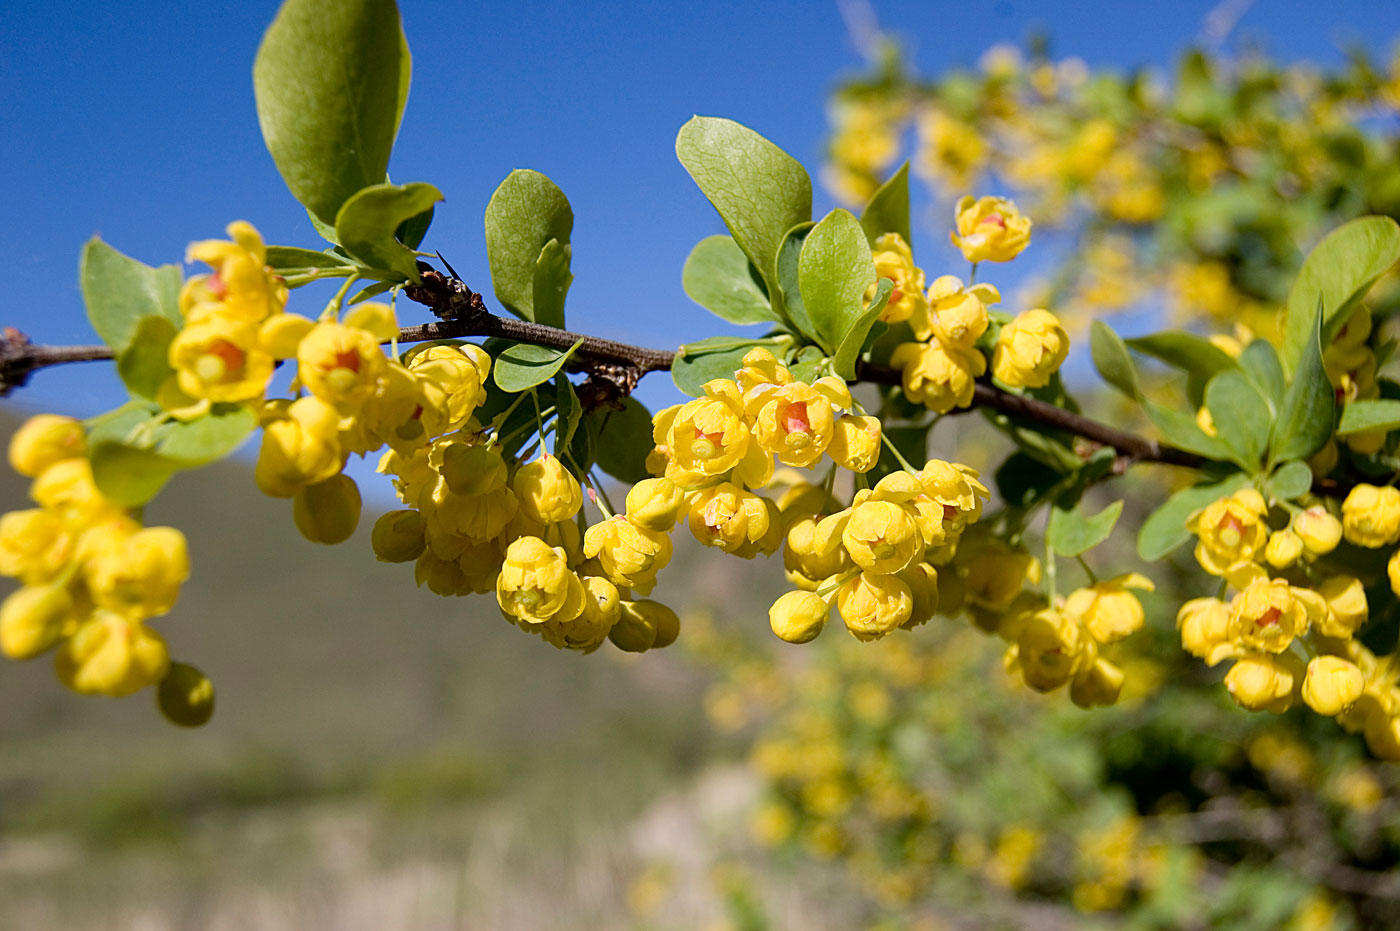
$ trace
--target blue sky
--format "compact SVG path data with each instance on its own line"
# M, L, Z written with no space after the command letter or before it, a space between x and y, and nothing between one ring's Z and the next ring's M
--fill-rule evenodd
M414 61L414 84L390 172L396 181L432 181L448 195L424 247L441 249L470 284L491 296L483 248L482 211L495 185L516 166L541 169L564 188L577 214L569 321L575 329L665 347L720 332L680 289L680 268L692 244L723 227L673 156L674 133L692 113L728 116L755 127L817 171L825 127L824 98L836 77L862 65L835 1L754 3L458 3L403 0L401 5ZM0 120L6 128L0 161L6 181L5 222L0 225L0 284L8 299L0 323L17 326L39 343L93 343L75 280L79 248L92 234L149 263L177 261L189 240L219 236L229 219L250 219L272 242L316 247L318 241L304 213L285 190L259 137L249 76L253 55L276 2L204 5L147 2L43 4L15 1L0 6ZM1165 65L1198 34L1213 2L959 3L871 0L880 24L902 35L924 73L971 62L994 41L1021 41L1037 27L1051 35L1055 55L1080 55L1092 65ZM1278 59L1336 63L1346 42L1386 51L1400 31L1400 4L1335 0L1327 5L1276 0L1249 5L1230 39L1259 42ZM120 388L108 365L97 364L40 372L11 404L89 414L118 404ZM656 406L675 397L664 376L653 375L643 384L642 399ZM320 302L310 296L292 308L314 314ZM832 206L819 192L818 212Z

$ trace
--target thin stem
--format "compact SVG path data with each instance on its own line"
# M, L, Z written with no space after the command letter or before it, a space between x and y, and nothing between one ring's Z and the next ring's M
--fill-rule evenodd
M891 439L886 434L882 429L881 434L881 441L894 456L903 468L911 474L919 471L907 461L899 451Z

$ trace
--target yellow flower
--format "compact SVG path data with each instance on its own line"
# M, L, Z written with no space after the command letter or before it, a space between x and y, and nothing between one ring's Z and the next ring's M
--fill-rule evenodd
M1360 484L1351 490L1342 505L1342 521L1345 538L1350 542L1363 547L1374 548L1393 545L1400 540L1400 490L1392 486L1379 487L1368 484Z
M397 510L385 513L376 522L371 532L371 545L377 559L382 562L396 563L414 561L422 554L426 546L425 522L420 512L413 510Z
M1264 556L1269 565L1277 569L1283 569L1295 563L1304 551L1304 545L1302 539L1288 527L1270 534L1265 550Z
M834 422L831 440L826 450L829 457L840 467L856 473L868 472L878 461L881 445L882 426L878 418L872 416L845 414Z
M302 487L329 479L340 471L345 461L339 442L339 415L333 407L315 396L298 398L286 408L286 415L265 424L261 448L254 475L258 487L269 496L286 498L294 496Z
M73 553L74 540L58 516L48 511L39 509L27 509L5 513L0 519L0 575L18 578L28 585L39 585L55 577L68 563Z
M911 616L913 605L912 593L904 582L893 576L862 572L838 587L836 594L836 606L849 632L859 640L868 641L883 637L897 628Z
M1291 525L1293 531L1300 539L1307 555L1314 558L1328 553L1335 549L1341 540L1343 532L1342 523L1322 506L1316 505L1294 516Z
M841 574L853 565L844 547L835 544L836 540L820 537L817 532L818 522L814 516L805 516L793 522L787 532L783 554L783 560L789 582L804 590L815 591L825 579Z
M1062 686L1072 678L1090 667L1096 658L1096 651L1092 640L1081 623L1068 613L1051 608L1047 608L1037 612L1026 620L1015 645L1017 665L1026 684L1036 691L1047 692Z
M569 570L564 552L535 537L522 537L512 542L507 549L496 585L497 601L507 618L520 623L539 624L553 620L570 621L583 612L585 591L580 578Z
M1308 665L1302 688L1302 696L1307 705L1318 713L1327 716L1335 716L1344 712L1360 697L1365 687L1365 679L1361 671L1355 664L1336 656L1320 656L1313 659Z
M1367 619L1368 607L1365 591L1359 579L1348 576L1335 576L1327 579L1317 587L1317 593L1326 603L1325 617L1316 622L1317 631L1324 636L1339 639L1350 639Z
M163 640L143 624L110 611L98 610L65 641L55 657L56 672L60 681L76 692L122 697L159 682L170 668L168 650Z
M873 259L878 277L889 279L893 284L887 303L879 318L883 322L896 323L923 316L927 313L927 305L924 293L924 272L914 264L911 249L900 234L891 232L879 236L874 243ZM877 287L873 284L864 297L868 303L874 296Z
M924 544L914 519L904 506L889 501L867 500L851 508L841 535L843 545L856 565L875 574L890 574L899 572L912 564L922 555Z
M987 538L978 541L978 545L967 552L966 598L973 603L994 610L1005 608L1011 604L1027 580L1039 580L1040 568L1038 560L1024 549L1014 549L998 539Z
M744 403L735 382L718 379L705 384L706 396L662 412L656 416L655 442L667 447L677 474L668 466L667 476L683 485L696 483L684 480L689 476L710 477L717 476L738 466L748 452L751 444L750 429L744 418Z
M1068 355L1069 344L1067 334L1057 318L1046 310L1036 309L1023 312L999 331L993 354L992 369L994 377L1010 387L1044 387Z
M245 221L235 221L226 228L232 241L211 240L192 243L186 253L186 262L201 261L213 267L213 274L193 276L183 286L180 297L181 312L192 322L214 313L223 314L232 319L255 324L282 310L287 296L286 286L266 265L266 249L258 231Z
M784 365L767 349L756 348L747 352L742 361L742 366L735 374L735 380L741 393L747 398L757 389L766 389L779 387L792 383L794 379L788 368Z
M77 619L73 598L66 589L60 586L24 586L10 594L0 605L0 652L11 659L22 660L33 658L54 646L71 633Z
M27 477L36 477L51 465L62 460L83 456L86 451L86 435L81 423L74 418L52 414L38 414L27 419L12 436L8 449L9 462L16 472Z
M689 512L688 525L695 538L705 545L718 547L726 552L750 559L759 552L773 552L781 543L775 507L765 499L728 482L698 492Z
M49 466L31 485L30 496L40 506L53 514L69 528L83 528L106 517L120 513L120 509L100 493L95 483L89 459L83 457L62 460Z
M1230 607L1217 598L1197 598L1186 602L1177 613L1177 625L1180 631L1183 649L1213 666L1221 660L1234 657L1239 653L1230 634Z
M1000 292L992 285L983 283L964 287L962 280L952 275L943 275L933 281L927 293L927 313L924 317L915 316L911 321L916 337L923 341L933 337L948 345L970 349L987 328L989 320L986 306L1001 301Z
M664 534L638 526L622 516L616 516L589 527L584 536L584 555L588 558L597 558L607 577L617 585L629 588L648 589L654 582L658 572L669 563L672 553L672 545L669 537Z
M344 542L352 535L357 526L361 508L361 498L357 485L349 476L338 474L331 478L299 489L293 499L293 519L297 528L308 541L330 545Z
M986 371L986 358L979 352L935 341L930 343L905 343L898 346L891 357L891 366L901 369L904 390L910 401L923 404L936 413L946 413L955 407L966 407L971 403L976 379Z
M530 519L545 523L552 523L567 520L575 516L582 506L582 490L578 481L556 457L544 454L541 458L523 466L518 470L512 484L522 513Z
M1309 604L1298 597L1298 591L1291 587L1286 580L1258 577L1235 596L1230 605L1231 615L1230 628L1231 636L1247 649L1259 652L1280 653L1287 649L1294 639L1307 631L1310 625Z
M1113 705L1117 702L1125 679L1124 672L1116 665L1100 657L1071 680L1069 693L1072 701L1079 707L1088 708Z
M799 468L810 467L820 460L833 438L834 414L832 399L821 384L810 386L801 382L793 382L769 392L754 419L753 428L755 440L766 452L774 455L784 464Z
M643 480L632 487L626 497L626 516L634 524L645 529L663 533L669 532L675 525L685 504L684 492L672 481L663 477Z
M474 411L485 399L484 387L491 368L491 358L484 350L472 343L459 346L433 345L412 355L408 362L408 369L441 387L447 394L447 430L457 429L466 424Z
M1225 684L1233 699L1248 710L1265 710L1280 714L1291 706L1296 683L1301 672L1301 664L1287 654L1278 656L1267 653L1247 653L1238 659L1226 675Z
M97 606L129 616L151 617L169 613L178 597L180 586L189 575L189 563L186 539L180 531L169 527L147 527L128 535L108 537L87 560L85 571L89 591Z
M1125 638L1140 629L1144 622L1144 610L1137 598L1129 589L1154 590L1153 582L1138 573L1129 573L1074 591L1067 597L1063 610L1067 613L1079 617L1096 641L1107 644Z
M378 380L386 369L387 361L381 351L378 338L369 331L333 322L320 322L300 341L297 353L299 382L310 392L345 413L353 412L374 396Z
M780 596L769 609L770 628L780 639L795 644L809 642L820 634L829 613L830 607L826 600L810 591L792 591Z
M175 371L179 390L193 399L214 402L238 402L261 398L273 373L274 359L260 347L256 325L214 314L189 323L169 344L168 362Z
M1005 198L986 196L976 199L969 195L961 198L955 206L956 232L950 234L951 242L961 250L965 259L970 262L993 261L1001 262L1010 261L1029 244L1032 222L1022 215L1013 202Z
M1194 556L1202 567L1211 574L1221 576L1237 564L1255 560L1265 547L1269 531L1264 521L1268 508L1261 495L1255 489L1244 489L1231 496L1215 501L1189 519L1186 526L1199 537Z

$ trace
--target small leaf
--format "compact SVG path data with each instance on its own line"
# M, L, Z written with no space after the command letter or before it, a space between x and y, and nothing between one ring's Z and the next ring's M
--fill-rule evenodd
M1287 500L1299 498L1311 490L1313 478L1311 470L1304 462L1293 460L1281 465L1270 479L1269 486L1272 495L1279 499Z
M125 507L141 506L154 496L177 471L202 465L231 454L257 426L257 417L249 407L242 405L216 405L210 414L188 421L164 421L148 430L140 430L142 424L154 425L153 419L164 415L153 414L150 408L119 409L107 423L90 434L92 467L95 481L103 494Z
M1112 503L1095 515L1086 515L1079 508L1065 509L1057 505L1052 507L1047 528L1047 541L1052 549L1060 555L1070 557L1079 556L1106 540L1111 533L1123 509L1123 500Z
M1234 454L1232 458L1248 472L1257 471L1268 442L1271 423L1271 411L1259 389L1240 370L1228 370L1218 373L1208 384L1205 391L1205 402L1217 429L1217 438Z
M360 189L383 182L408 91L411 61L394 0L286 0L264 35L252 69L258 116L266 145L292 194L324 224L333 224L342 205Z
M811 383L817 380L820 376L823 365L827 358L820 348L808 345L802 348L794 359L788 363L788 367L795 380Z
M808 174L798 162L763 136L736 122L726 119L695 116L680 129L676 142L676 153L683 166L720 215L735 241L762 274L772 295L777 283L773 278L777 255L784 235L796 225L811 219L811 183Z
M681 391L693 397L698 397L703 394L703 384L717 378L732 379L736 371L742 367L742 359L752 349L762 347L773 351L779 349L780 344L773 340L747 340L725 337L719 337L700 341L682 346L672 366L672 379Z
M513 314L527 320L535 321L534 301L535 273L542 251L551 240L557 240L560 245L569 245L574 218L570 204L561 189L545 175L533 170L519 169L512 172L494 192L485 212L486 247L494 290L502 305Z
M178 463L152 450L109 441L93 443L89 453L94 482L103 495L120 506L129 508L143 505L156 495L180 468Z
M1233 461L1232 451L1219 439L1205 434L1200 428L1193 416L1161 405L1144 398L1141 405L1149 418L1170 444L1184 450L1216 461Z
M177 461L184 467L202 465L225 457L234 452L256 427L258 419L251 407L238 404L216 404L208 415L187 421L171 420L161 425L155 432L155 450L164 456Z
M873 248L879 236L888 233L896 233L912 248L912 238L910 224L910 202L908 180L908 163L907 161L876 190L861 216L860 222L870 244Z
M185 323L178 307L182 278L179 266L169 265L152 268L119 252L95 237L85 245L80 264L80 280L89 319L100 338L117 353L125 351L135 335L141 318L150 315L163 316L178 328Z
M1271 414L1276 410L1285 393L1286 385L1284 373L1276 351L1272 344L1266 340L1256 339L1243 350L1239 359L1239 365L1259 390L1269 407Z
M435 208L431 206L422 212L403 221L395 232L395 238L409 249L418 249L430 228L435 215Z
M1329 343L1376 280L1400 259L1400 224L1390 217L1368 216L1345 223L1324 237L1308 255L1293 285L1288 298L1284 341L1281 356L1285 369L1291 372L1300 365L1309 344L1317 332L1317 307L1326 308L1321 323L1323 345Z
M818 342L818 334L802 299L798 278L800 255L805 241L815 224L808 221L794 227L785 234L778 252L775 275L779 287L772 293L775 298L774 304L794 329L812 343Z
M367 300L400 286L401 282L385 281L373 283L359 290L346 299L346 305L351 306Z
M160 387L173 372L168 360L168 347L178 331L177 326L164 316L146 315L138 320L134 335L128 348L117 356L116 365L119 376L133 395L153 399Z
M811 230L802 247L798 265L798 283L804 306L822 346L833 354L864 311L864 296L877 279L869 245L857 219L847 211L838 208L830 213Z
M565 324L565 300L573 278L570 270L571 246L551 238L542 249L535 265L532 291L535 322L563 329Z
M89 445L107 441L127 442L139 428L146 424L159 413L159 408L149 402L139 399L133 399L119 407L89 419L84 424L87 432Z
M267 264L276 271L281 272L291 269L318 268L345 268L354 266L351 261L338 253L318 251L288 246L267 246Z
M569 450L582 416L582 407L573 386L563 372L555 375L555 398L556 420L554 439L554 456L559 457Z
M876 293L869 307L856 320L843 338L833 357L833 370L837 376L847 381L853 381L856 376L856 363L873 326L877 324L880 313L884 310L894 286L890 279L882 278L878 280Z
M544 346L515 342L496 355L492 368L494 381L504 391L514 394L536 386L553 378L581 343L581 339L567 351Z
M1353 400L1343 407L1336 433L1340 436L1375 430L1383 430L1387 432L1400 428L1400 400L1388 399Z
M431 184L412 183L403 185L379 184L366 187L346 200L336 216L336 228L339 241L343 248L360 263L371 268L393 271L414 282L420 281L415 252L395 239L396 232L404 222L421 214L443 199L441 192Z
M716 235L706 238L696 245L687 259L682 272L682 284L687 296L723 320L740 325L781 322L755 277L758 273L747 257L730 236Z
M1136 351L1156 358L1177 369L1200 376L1204 380L1223 370L1236 367L1236 362L1233 358L1207 339L1196 334L1179 330L1167 330L1145 336L1126 340L1126 345Z
M1218 499L1234 493L1249 484L1247 477L1241 473L1236 473L1219 482L1199 484L1177 491L1145 520L1138 535L1137 550L1142 560L1151 561L1162 559L1190 539L1192 535L1185 525L1190 515Z
M1270 453L1273 461L1308 458L1324 446L1332 435L1335 419L1335 391L1326 373L1322 359L1321 336L1323 309L1320 302L1314 311L1313 336L1301 349L1292 378L1279 409L1270 443Z
M627 397L622 411L598 410L589 414L587 418L596 422L597 440L595 445L597 465L606 473L623 482L634 483L650 477L645 465L646 459L652 450L652 414L635 398Z
M1097 370L1105 382L1136 401L1140 396L1137 373L1132 359L1122 338L1111 328L1100 321L1096 320L1091 323L1090 332L1091 357Z

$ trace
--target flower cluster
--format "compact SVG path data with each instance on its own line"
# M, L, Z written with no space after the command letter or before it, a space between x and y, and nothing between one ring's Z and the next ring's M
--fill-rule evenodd
M30 418L14 435L9 446L9 462L18 473L33 479L30 494L38 508L10 512L0 518L0 573L22 582L0 605L0 651L11 659L28 660L53 650L57 677L78 693L124 696L161 683L160 705L176 723L202 723L212 708L212 689L191 667L172 665L166 643L146 622L171 612L190 567L184 535L171 527L143 527L138 519L103 495L94 484L83 425L70 417L44 414ZM178 669L177 681L162 683Z

